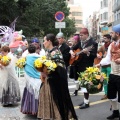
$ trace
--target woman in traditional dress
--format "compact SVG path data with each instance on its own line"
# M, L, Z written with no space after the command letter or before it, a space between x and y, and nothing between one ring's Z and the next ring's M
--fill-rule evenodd
M10 57L11 60L9 64L10 65L4 66L1 64L0 65L1 70L0 72L1 76L0 74L1 78L0 79L3 83L2 92L2 100L1 102L3 106L11 105L15 104L20 101L20 90L18 82L18 78L15 70L15 60L16 60L12 53L11 54L10 49L8 46L4 46L1 48L1 52L2 56L6 56Z
M41 88L40 91L39 105L38 112L38 118L43 119L51 120L49 119L56 120L68 120L73 118L73 119L77 120L77 117L71 100L68 88L67 73L63 59L62 55L59 50L58 47L55 46L56 42L55 37L53 34L47 34L44 38L44 43L43 43L45 48L48 49L47 59L51 59L52 60L57 64L57 69L56 67L55 71L50 72L45 79ZM43 78L42 76L41 78Z
M34 64L35 59L39 58L39 56L36 52L35 54L36 50L36 47L34 45L30 44L28 48L28 51L29 53L26 58L26 64L24 68L25 72L26 85L24 89L22 100L21 107L21 112L25 114L28 114L37 115L38 109L38 101L39 91L41 84L40 76L40 72L39 72L35 69Z

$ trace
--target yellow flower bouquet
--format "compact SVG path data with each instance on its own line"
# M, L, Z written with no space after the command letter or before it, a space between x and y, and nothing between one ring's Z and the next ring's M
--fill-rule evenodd
M41 72L44 72L49 74L51 71L55 71L56 66L57 67L56 63L51 60L49 60L45 57L47 56L43 56L39 58L34 61L34 65L37 70Z
M0 63L4 66L10 65L9 64L11 60L11 58L7 56L3 56L2 58L1 56Z
M26 58L19 58L16 63L16 66L19 68L23 68L25 66L26 62Z
M79 73L79 75L78 79L80 83L81 88L82 87L85 87L90 94L94 94L99 92L102 91L103 81L105 78L107 80L108 79L105 73L101 72L99 68L95 67L89 67L83 72Z
M0 57L0 61L2 57L2 56L1 54Z

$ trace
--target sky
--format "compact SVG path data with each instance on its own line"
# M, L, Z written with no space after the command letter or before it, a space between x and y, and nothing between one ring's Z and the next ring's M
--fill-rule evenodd
M74 0L74 3L78 5L79 3L82 7L83 11L83 21L85 24L85 20L91 15L92 15L93 11L99 10L100 6L100 0Z

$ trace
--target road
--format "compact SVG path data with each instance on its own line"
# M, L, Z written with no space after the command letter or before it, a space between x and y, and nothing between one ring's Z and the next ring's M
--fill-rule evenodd
M104 93L102 92L98 94L92 95L90 95L90 107L87 109L79 109L79 108L78 104L82 102L83 100L83 94L79 92L79 95L77 96L71 96L74 106L76 112L79 119L80 120L106 120L106 117L110 115L112 112L110 110L110 104L108 100L100 100L102 96ZM0 120L37 120L37 118L35 116L25 115L20 112L20 102L18 105L9 107L4 107L0 105ZM68 82L69 84L68 88L69 87L70 94L72 94L75 89L75 83L73 81L69 80ZM19 83L21 91L21 95L22 95L24 86L25 86L25 83L24 78L20 78L19 81Z

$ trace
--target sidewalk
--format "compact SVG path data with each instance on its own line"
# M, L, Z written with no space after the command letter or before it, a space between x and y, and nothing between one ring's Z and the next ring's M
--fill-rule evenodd
M0 120L36 120L38 119L34 116L29 115L25 115L20 112L20 104L22 103L20 103L17 105L7 107L3 107L0 103ZM21 95L22 96L23 91L25 84L24 77L19 79L19 83L20 87Z

